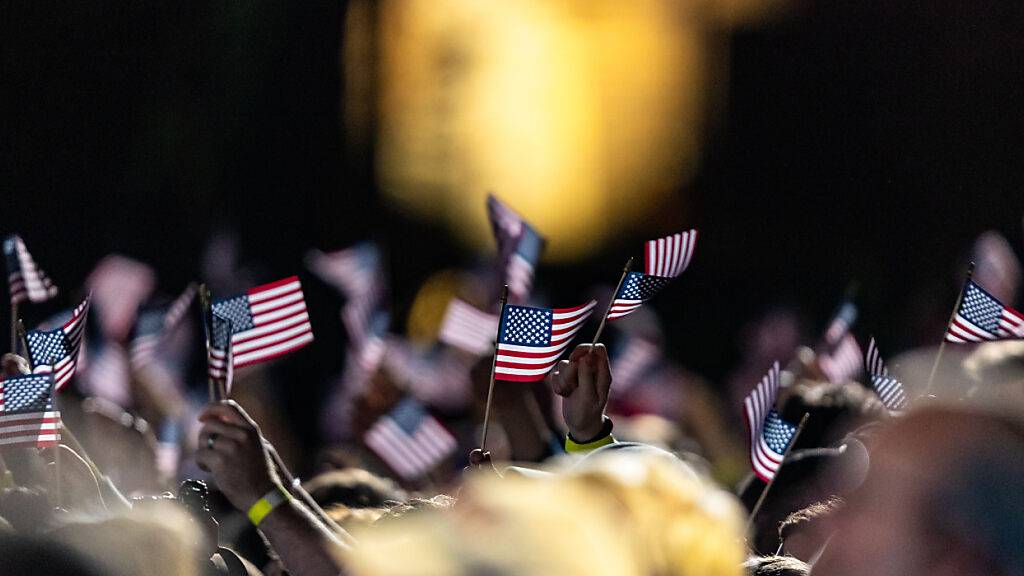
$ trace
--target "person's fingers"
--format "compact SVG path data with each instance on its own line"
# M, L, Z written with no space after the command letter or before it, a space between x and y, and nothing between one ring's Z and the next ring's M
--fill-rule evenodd
M588 354L582 358L577 363L578 377L577 377L579 388L589 395L596 395L596 378L595 357Z
M215 438L225 437L243 443L249 440L249 434L247 430L235 425L216 420L208 420L204 423L200 433L200 447L206 447L207 439L212 436Z
M602 403L606 400L612 381L612 377L609 360L606 347L602 344L599 344L593 348L591 356L595 370L596 388L599 397Z
M30 373L31 371L28 361L24 358L18 355L11 353L5 353L1 359L3 374L7 376L17 376Z
M244 444L236 441L230 438L221 437L217 437L212 444L211 450L229 457L235 456L242 453Z
M225 460L222 454L214 450L199 450L195 456L196 463L201 469L212 473L223 468Z
M553 378L551 382L553 391L560 396L566 397L572 394L576 389L578 385L577 374L578 368L577 364L564 360L558 363L559 369L559 373L557 378Z
M570 355L569 360L571 362L576 362L589 355L591 348L591 344L580 344L574 349Z
M259 429L256 424L241 408L238 404L233 401L230 400L219 403L207 405L198 418L200 422L204 422L211 420L218 420L233 425L248 429Z

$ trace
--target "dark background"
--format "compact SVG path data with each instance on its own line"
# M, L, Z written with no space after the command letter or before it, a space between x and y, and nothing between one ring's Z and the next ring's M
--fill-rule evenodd
M678 190L652 227L660 234L690 224L702 230L702 243L692 270L655 303L670 326L673 347L686 364L717 378L735 361L734 334L754 314L777 302L797 303L811 329L821 327L849 281L859 280L864 328L878 334L892 352L918 343L937 343L957 286L957 273L975 235L990 227L1005 233L1017 251L1021 248L1022 182L1024 4L1007 1L898 3L873 0L809 2L788 18L733 34L726 110L707 137L704 165L696 181ZM156 265L164 292L173 293L198 274L198 257L209 233L227 227L239 232L248 258L265 262L272 278L301 270L301 257L308 247L337 248L369 236L402 248L389 251L399 317L420 282L433 270L462 263L469 257L442 231L391 212L377 199L370 155L344 150L340 114L341 71L338 64L345 3L263 1L217 3L0 1L2 232L19 231L40 263L62 287L78 286L99 257L116 250ZM601 256L571 268L542 266L538 279L561 303L575 303L592 283L614 279L625 256L653 233L638 231ZM340 336L328 290L312 287L319 346L288 361L293 366L316 356L333 369L340 360ZM672 222L673 205L693 205L696 222ZM309 366L299 373L322 380Z

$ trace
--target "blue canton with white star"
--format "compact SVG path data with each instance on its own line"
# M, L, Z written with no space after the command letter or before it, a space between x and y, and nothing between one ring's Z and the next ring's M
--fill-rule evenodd
M973 324L993 334L1000 334L999 321L1004 308L998 301L971 281L966 288L960 311L961 316Z
M52 366L70 354L70 345L64 332L60 329L45 332L33 331L26 334L30 358L34 366Z
M502 315L501 330L501 343L515 345L545 347L550 345L552 328L553 314L551 309L536 308L508 305Z
M229 338L232 333L232 322L222 316L218 313L214 312L212 315L211 338L211 345L218 349L226 349L228 344Z
M411 436L415 434L422 424L427 416L425 409L420 403L411 397L407 397L398 404L389 415L398 427Z
M639 272L630 272L616 295L616 299L635 300L645 301L651 298L659 292L669 283L671 279L658 276L649 275Z
M44 375L26 375L9 378L0 384L3 391L3 413L8 414L52 411L52 391L53 385L52 374Z
M232 332L234 334L248 330L254 327L252 314L249 305L248 296L239 296L213 303L211 307L213 312L230 321Z
M796 432L797 427L783 420L775 410L770 410L765 419L765 425L762 435L769 448L774 452L781 455L785 453L785 451Z

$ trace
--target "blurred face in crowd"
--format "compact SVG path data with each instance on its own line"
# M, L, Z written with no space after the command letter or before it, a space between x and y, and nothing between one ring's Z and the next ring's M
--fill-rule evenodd
M923 576L1004 574L1005 558L996 560L1002 547L992 545L992 532L1000 532L1000 519L986 519L976 503L992 494L985 494L986 477L1008 485L1009 502L1021 502L1011 494L1024 488L1019 483L1020 453L1012 454L1021 445L992 422L986 422L976 414L946 410L925 410L897 423L880 436L872 455L870 472L866 481L837 515L832 526L836 531L813 573L822 575ZM999 470L1014 459L1018 460L1017 470ZM1016 513L1011 510L1009 516L1011 524Z

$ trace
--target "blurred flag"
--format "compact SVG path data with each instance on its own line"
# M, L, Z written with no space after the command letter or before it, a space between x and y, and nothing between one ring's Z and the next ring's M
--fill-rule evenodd
M91 298L87 297L72 313L71 318L59 328L49 331L31 330L26 336L30 360L34 373L53 373L55 391L62 389L70 380L75 372Z
M341 313L342 320L351 342L358 348L360 342L371 336L371 325L384 297L386 285L381 253L377 246L370 242L365 242L347 249L329 253L313 250L306 255L306 267L323 281L336 289L347 299Z
M743 407L750 438L750 457L753 470L757 476L766 482L770 482L781 466L787 449L797 431L797 427L783 420L774 408L780 384L780 364L776 362L751 393L745 398Z
M823 340L825 346L833 347L840 343L843 338L847 335L855 323L858 317L858 311L856 305L852 302L847 300L842 303L830 322L825 331Z
M493 350L494 343L498 326L498 317L480 310L458 298L453 298L447 308L439 330L438 338L442 342L478 356L482 356Z
M233 369L265 361L292 352L312 342L314 338L300 282L296 275L281 280L253 288L245 294L215 301L211 307L215 315L229 321L231 350L233 357ZM217 369L221 375L226 367L224 356L217 357L211 356L211 369ZM223 349L212 343L213 348Z
M875 339L871 337L865 357L865 365L871 380L872 386L885 406L891 411L902 411L907 407L907 401L902 385L896 378L891 377L877 347Z
M9 447L30 447L43 448L56 446L60 439L60 413L54 410L52 399L54 388L53 374L28 374L6 378L0 384L0 446Z
M522 302L528 297L533 281L534 271L546 241L537 231L518 214L493 195L488 195L487 204L488 214L497 244L500 264L503 276L503 283L508 285L511 299L515 302Z
M661 360L661 349L659 345L645 338L627 335L620 340L613 353L611 362L613 379L612 395L621 396L627 393L644 379Z
M998 232L989 230L983 233L976 239L972 252L972 259L976 264L972 278L980 285L985 286L992 295L1002 302L1014 303L1021 278L1021 265L1009 242Z
M961 343L1024 338L1024 314L1004 305L978 285L972 280L967 280L960 305L948 327L945 336L945 342Z
M695 229L658 239L647 241L645 248L645 272L629 272L615 295L607 316L608 320L613 320L630 314L663 289L671 280L685 271L692 259L698 235Z
M541 380L557 362L559 357L593 311L597 301L592 300L585 304L574 308L558 309L537 308L514 305L507 305L503 308L499 330L500 336L498 343L495 370L495 378L499 380L527 382Z
M817 357L818 365L830 382L839 383L855 380L860 373L862 353L854 335L848 332L842 336L837 344L829 349L819 352Z
M58 294L58 289L42 269L38 268L19 235L11 235L4 239L3 247L8 275L9 291L12 305L26 301L38 303L47 301L54 297Z
M138 370L154 362L158 355L161 344L186 316L191 308L198 291L195 283L190 283L181 294L165 309L151 309L138 312L129 345L130 364L133 369Z
M404 479L413 480L423 477L456 450L457 443L453 435L437 420L428 413L422 404L413 398L407 397L398 403L391 412L381 417L366 433L364 439L367 446Z

